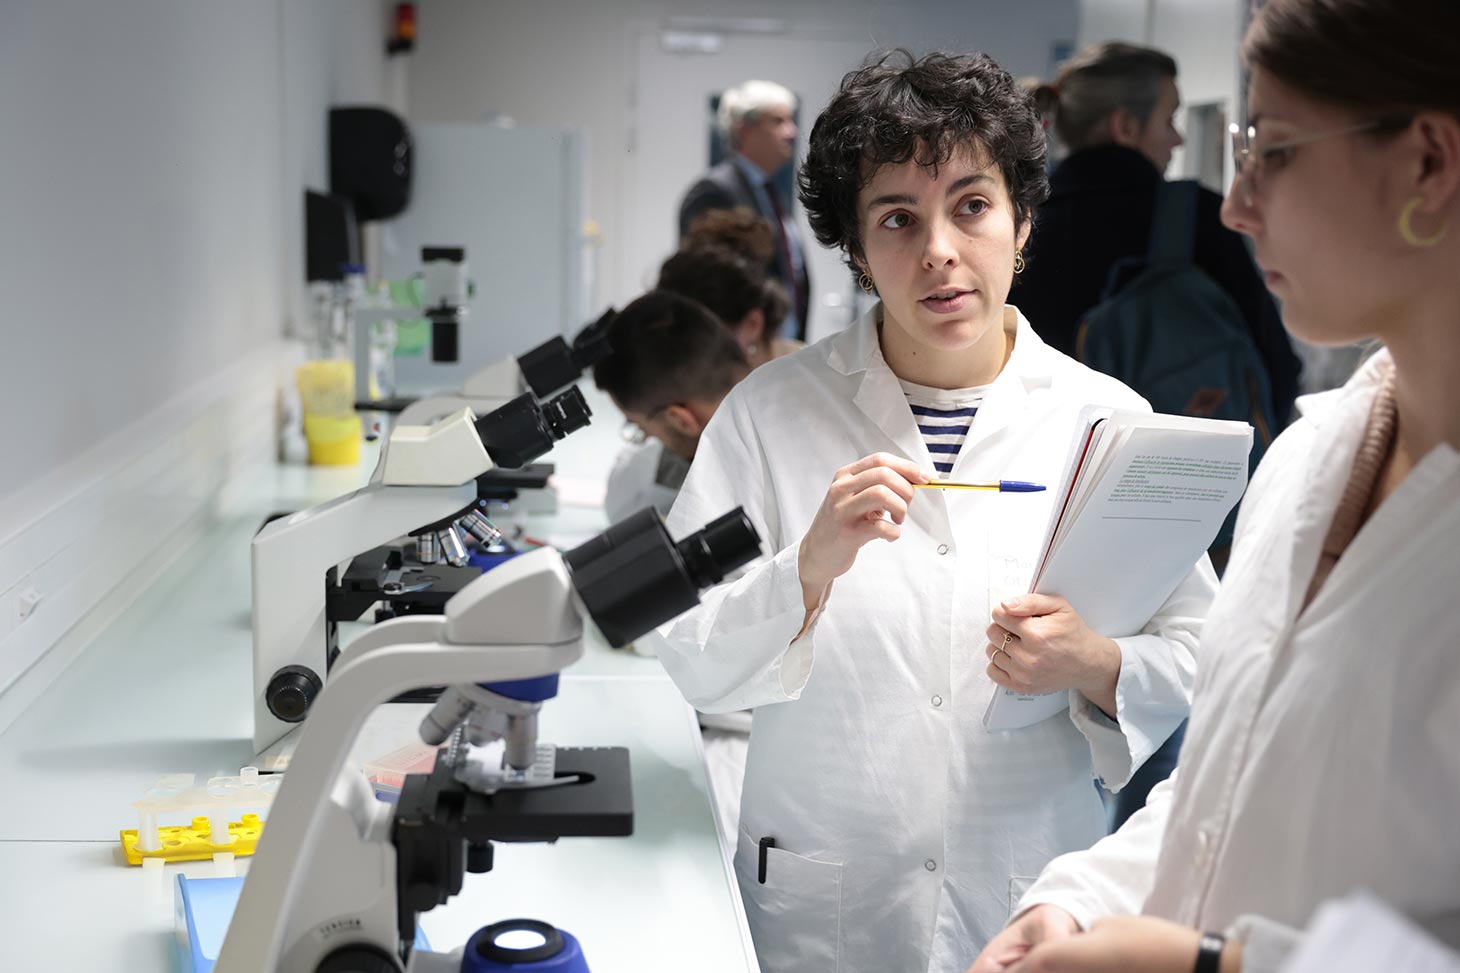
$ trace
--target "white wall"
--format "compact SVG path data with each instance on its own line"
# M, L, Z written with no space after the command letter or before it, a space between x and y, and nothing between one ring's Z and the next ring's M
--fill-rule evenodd
M278 10L270 3L193 4L180 0L144 3L27 0L6 5L0 50L0 120L6 137L0 162L0 292L5 293L5 350L0 360L0 384L9 403L0 497L6 497L164 403L173 394L279 332L281 285L277 249L282 233L279 107L281 102Z
M1044 0L1015 4L998 0L926 0L897 3L868 0L789 0L778 4L699 0L601 0L591 3L550 0L529 4L508 0L420 0L419 11L420 43L410 66L410 116L413 122L480 120L495 112L510 115L521 125L581 127L588 133L588 211L604 231L599 301L622 302L637 294L653 265L626 245L636 223L657 228L672 226L680 197L697 172L663 171L652 199L630 192L638 171L635 126L640 39L656 35L667 17L774 17L788 23L787 38L807 40L806 55L812 56L818 40L862 40L866 49L904 45L918 51L985 49L1016 74L1048 72L1053 44L1074 40L1077 0ZM838 62L825 68L831 84L854 65ZM802 111L808 124L822 106L816 103ZM702 143L704 131L686 131L685 140Z
M284 353L283 326L302 295L302 186L326 184L324 107L336 99L379 100L384 80L386 2L259 0L7 0L0 37L0 295L0 388L6 408L0 460L0 689L47 652L86 612L182 545L235 473L272 453L274 385ZM17 599L29 590L42 596L35 613L20 621Z
M1245 6L1244 0L1159 0L1153 20L1153 45L1170 53L1179 64L1179 83L1184 103L1190 105L1217 102L1221 104L1227 121L1236 119L1241 107L1239 45L1244 25L1243 13ZM1197 162L1183 156L1173 159L1173 172L1188 176L1197 176ZM1230 153L1224 151L1223 178L1210 188L1225 189L1231 178ZM1225 146L1225 123L1216 127L1224 131L1209 134Z
M1147 44L1163 50L1176 59L1179 71L1178 82L1184 104L1221 102L1229 120L1236 119L1241 107L1240 73L1238 52L1248 0L1079 0L1079 46L1111 39ZM1174 156L1169 173L1172 177L1196 175L1180 149ZM1223 187L1231 180L1230 159L1227 159Z
M1156 6L1161 0L1079 0L1079 20L1078 47L1106 40L1120 40L1150 44Z

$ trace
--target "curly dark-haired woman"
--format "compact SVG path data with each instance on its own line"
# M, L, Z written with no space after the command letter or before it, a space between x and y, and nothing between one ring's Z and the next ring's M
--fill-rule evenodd
M1079 409L1091 402L1142 409L1134 392L1046 347L1006 297L1031 227L1031 212L1046 191L1043 133L1029 96L985 55L909 57L899 51L848 75L813 129L799 190L820 241L840 248L880 303L850 330L759 368L729 394L706 430L670 521L672 531L741 504L773 553L664 631L658 654L688 699L704 711L755 708L735 866L763 970L961 971L970 947L997 933L1032 875L1060 852L1088 847L1105 832L1094 776L1117 788L1185 715L1194 671L1193 647L1216 582L1203 558L1138 634L1112 639L1090 630L1063 599L1025 594L1053 495L914 490L929 479L1058 481ZM1001 687L1024 692L1068 691L1069 712L1021 729L991 733L981 724L987 703Z

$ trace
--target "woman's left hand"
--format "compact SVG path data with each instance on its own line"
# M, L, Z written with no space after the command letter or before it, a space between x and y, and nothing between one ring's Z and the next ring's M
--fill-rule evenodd
M989 642L984 651L989 658L988 676L1000 686L1024 694L1040 694L1072 689L1078 690L1114 719L1116 711L1115 691L1120 669L1121 653L1117 643L1092 631L1064 598L1051 595L1025 594L1006 601L992 612L994 622L987 630Z
M1095 921L1089 932L1037 945L1017 961L1005 967L1003 973L1187 973L1194 968L1201 936L1196 930L1167 920L1144 916L1117 916ZM1221 973L1236 973L1241 967L1240 950L1234 943L1223 950Z

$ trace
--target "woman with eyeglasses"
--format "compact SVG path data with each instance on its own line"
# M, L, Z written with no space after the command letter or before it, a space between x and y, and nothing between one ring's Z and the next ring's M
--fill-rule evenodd
M1311 343L1338 344L1376 337L1384 347L1341 389L1299 400L1300 419L1270 448L1245 498L1232 559L1203 634L1194 704L1181 767L1124 828L1089 851L1056 858L1020 902L1015 920L983 950L970 973L1074 971L1169 973L1279 970L1318 903L1363 887L1455 946L1460 939L1460 614L1460 256L1460 5L1451 0L1268 0L1245 39L1249 121L1235 137L1237 177L1223 208L1227 224L1251 237L1268 285L1283 302L1288 330Z

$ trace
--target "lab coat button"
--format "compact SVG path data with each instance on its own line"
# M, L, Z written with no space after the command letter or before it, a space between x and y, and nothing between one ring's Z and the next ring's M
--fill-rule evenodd
M937 867L937 863L934 860L930 859L924 863L926 869L930 872L936 871Z
M1196 857L1198 865L1205 865L1209 857L1211 848L1211 835L1209 831L1205 829L1199 829L1196 835Z
M937 549L937 553L940 555L945 555L949 552L950 548L947 544L940 544Z
M943 700L940 695L935 695L931 697L931 702L934 707L941 707Z

